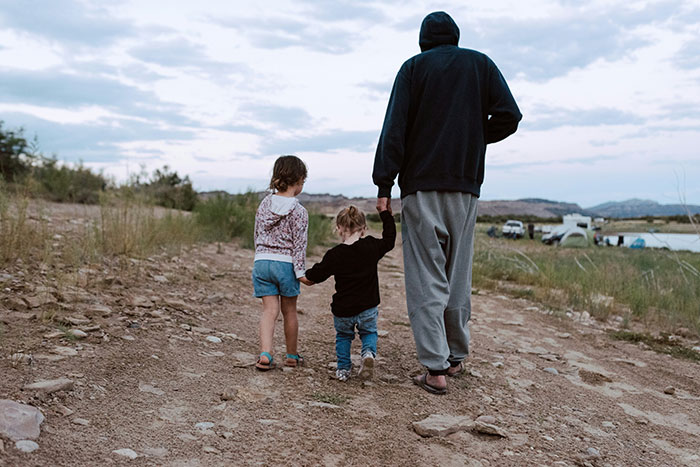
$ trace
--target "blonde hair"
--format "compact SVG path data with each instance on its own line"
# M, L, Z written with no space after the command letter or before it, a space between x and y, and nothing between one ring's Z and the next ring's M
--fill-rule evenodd
M339 212L336 217L336 223L337 227L345 229L353 233L366 228L366 221L364 213L357 208L355 205L350 205Z
M275 162L269 188L271 191L284 192L291 186L307 178L307 168L303 161L296 156L292 155L282 155Z

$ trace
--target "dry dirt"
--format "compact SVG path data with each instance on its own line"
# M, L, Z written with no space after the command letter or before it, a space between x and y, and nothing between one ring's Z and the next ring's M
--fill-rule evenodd
M37 451L22 454L8 438L0 438L0 466L39 465L403 465L450 466L552 465L637 466L700 465L700 365L609 339L601 322L556 317L527 301L481 292L474 296L471 326L473 348L464 377L450 380L447 396L433 396L411 384L410 376L420 372L405 307L400 243L380 264L381 302L379 328L388 333L378 341L379 360L374 380L366 384L354 378L344 383L333 379L334 333L329 306L333 281L303 289L300 298L300 348L308 365L291 371L256 372L252 365L256 354L260 302L253 297L250 283L253 253L231 244L198 246L176 256L164 253L143 260L111 261L63 275L18 264L0 271L0 397L39 407L45 416ZM467 416L491 415L508 437L492 436L467 430L440 437L422 438L411 425L433 414ZM43 396L22 387L34 381L68 377L74 388ZM284 353L281 321L276 330L275 358L281 359ZM66 326L85 329L87 338L65 338ZM130 448L140 456L132 461L112 451ZM318 252L309 256L310 265L321 258ZM210 336L221 338L221 343L207 341ZM663 392L672 385L674 394Z

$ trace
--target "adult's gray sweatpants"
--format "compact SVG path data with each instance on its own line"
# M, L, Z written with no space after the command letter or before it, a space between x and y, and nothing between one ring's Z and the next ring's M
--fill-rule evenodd
M407 307L419 360L432 374L444 374L449 366L463 360L469 353L469 334L468 323L471 312L471 290L473 247L477 207L477 197L467 193L424 191L402 197L401 219Z

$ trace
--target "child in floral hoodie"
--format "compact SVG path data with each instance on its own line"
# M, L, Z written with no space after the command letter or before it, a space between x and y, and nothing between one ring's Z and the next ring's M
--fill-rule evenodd
M252 277L255 295L262 299L263 311L260 323L260 355L256 364L256 370L265 371L274 368L272 353L275 322L281 311L283 316L286 351L285 365L293 367L303 364L303 359L297 351L298 325L296 302L300 292L299 279L304 276L308 225L308 213L296 198L303 188L308 173L303 161L295 156L289 155L280 157L276 160L270 185L271 192L262 200L256 213L255 232L255 257Z

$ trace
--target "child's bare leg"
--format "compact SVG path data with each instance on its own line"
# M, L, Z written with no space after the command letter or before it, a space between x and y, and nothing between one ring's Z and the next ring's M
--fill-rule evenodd
M298 332L297 303L297 297L287 297L281 296L281 310L284 320L284 329L287 353L295 356L298 352L297 346Z
M272 353L273 338L275 323L280 311L280 305L279 296L276 295L262 296L263 310L260 322L260 328L259 332L261 352L265 352Z

